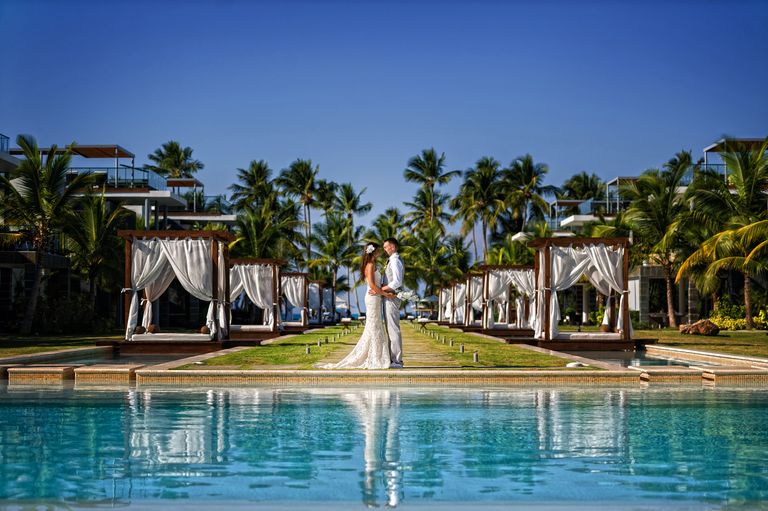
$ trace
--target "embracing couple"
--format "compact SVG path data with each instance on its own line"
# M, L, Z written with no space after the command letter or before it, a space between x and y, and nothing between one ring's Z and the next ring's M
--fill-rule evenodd
M365 327L362 335L355 347L344 359L337 363L321 366L327 369L350 368L369 369L402 368L402 340L400 328L400 301L397 297L397 293L403 285L404 267L398 252L398 241L394 238L389 238L383 242L383 250L388 257L385 273L385 282L382 286L381 275L377 268L376 262L382 251L378 244L372 242L365 245L362 256L361 275L368 285L365 299L366 313ZM386 320L386 332L383 326Z

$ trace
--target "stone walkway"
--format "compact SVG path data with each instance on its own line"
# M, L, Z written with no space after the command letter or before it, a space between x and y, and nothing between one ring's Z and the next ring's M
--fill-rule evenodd
M410 325L404 323L400 325L403 338L403 362L406 369L422 369L457 368L461 366L458 362L435 350L431 347L434 341L422 335L417 335ZM362 333L363 329L358 329L350 335L344 337L336 343L343 345L344 348L335 349L332 354L324 359L321 363L334 363L340 361L352 350Z

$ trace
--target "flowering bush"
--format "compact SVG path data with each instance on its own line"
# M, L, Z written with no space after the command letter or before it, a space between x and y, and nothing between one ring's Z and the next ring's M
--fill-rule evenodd
M718 301L717 310L709 319L718 326L721 330L742 330L746 329L746 311L744 305L732 304L726 299ZM764 329L768 328L768 310L761 310L757 315L753 315L753 321L756 329Z

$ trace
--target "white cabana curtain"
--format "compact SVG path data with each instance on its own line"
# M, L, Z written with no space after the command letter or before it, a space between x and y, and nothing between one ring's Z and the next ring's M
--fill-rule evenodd
M535 322L535 313L534 300L536 291L535 278L535 273L533 269L526 269L524 270L513 270L509 272L511 283L521 295L517 297L516 305L517 314L516 317L516 324L518 328L527 328ZM529 317L525 316L525 303L527 297L529 308Z
M453 322L454 307L453 304L453 295L454 291L453 287L447 291L447 295L445 305L444 320L449 322L449 323Z
M206 322L212 337L217 334L215 316L218 312L219 304L214 304L212 293L213 285L212 281L211 240L187 238L183 239L166 239L152 238L147 240L134 239L132 243L132 286L130 290L132 295L128 321L126 328L126 339L129 339L138 323L138 292L151 286L149 302L158 297L165 291L172 280L169 273L178 279L184 289L198 299L211 302L208 311ZM148 303L150 310L152 304Z
M454 314L455 318L454 323L463 323L465 318L466 292L467 287L465 283L456 284L455 290L454 301L455 309Z
M622 332L624 323L624 305L628 297L628 291L622 290L624 274L623 265L624 247L610 247L603 244L586 246L591 263L589 278L590 282L603 294L610 295L610 290L617 292L620 296L616 325L618 331ZM607 313L610 309L610 302L608 302L603 324L610 320ZM603 292L604 287L608 287L608 292ZM631 334L632 326L630 321L629 329ZM600 286L596 285L599 280Z
M201 300L210 302L208 309L206 320L211 336L218 335L215 318L222 315L219 310L221 303L213 303L213 288L212 277L213 267L211 259L212 240L206 239L183 238L160 240L160 247L175 275L184 289L193 296Z
M499 323L506 323L506 304L508 300L508 295L510 279L508 270L498 269L488 271L488 288L487 293L488 307L490 307L491 302L495 302L499 307ZM488 308L486 323L486 328L493 328L495 322L492 309Z
M322 316L321 313L321 305L322 307L320 292L320 285L317 283L310 283L308 286L308 305L310 309L314 311L317 315L317 319L320 320Z
M304 307L305 299L305 286L305 277L301 276L282 276L281 279L282 290L288 303L294 307L301 309L301 319L304 323L306 316L306 311Z
M443 288L440 292L440 306L438 320L441 321L445 321L449 316L449 312L451 296L451 290Z
M125 290L131 292L131 300L125 338L129 339L138 324L138 315L139 303L138 292L144 289L150 284L163 276L167 270L165 258L159 247L160 240L156 239L143 240L135 239L132 244L131 289Z
M273 305L273 269L271 265L251 264L246 265L234 265L230 271L230 301L234 301L243 291L250 300L254 305L264 310L263 319L263 324L272 326L274 322Z
M153 304L168 288L175 278L175 274L165 260L163 262L164 267L162 275L154 281L148 284L144 289L144 297L142 300L144 306L143 311L142 326L146 329L152 324L153 316Z

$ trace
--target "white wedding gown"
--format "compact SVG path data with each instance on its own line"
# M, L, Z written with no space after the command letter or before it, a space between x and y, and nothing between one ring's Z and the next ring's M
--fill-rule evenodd
M344 359L337 363L321 365L320 368L329 369L353 368L360 369L380 369L389 368L390 362L389 342L387 334L384 328L382 313L382 295L371 295L366 292L365 298L366 312L366 319L364 331L355 347ZM380 272L376 270L374 278L376 285L380 287L381 277Z

